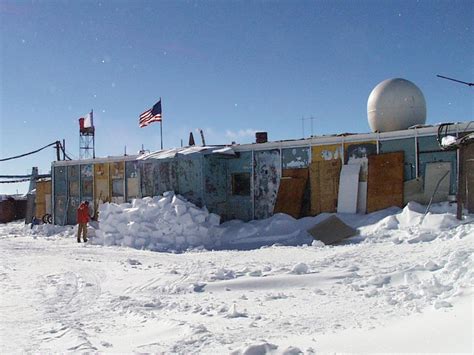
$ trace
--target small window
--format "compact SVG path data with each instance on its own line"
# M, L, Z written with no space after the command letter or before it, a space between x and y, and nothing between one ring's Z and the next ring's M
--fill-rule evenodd
M232 195L247 196L251 195L250 194L250 173L234 173L236 174L232 174Z

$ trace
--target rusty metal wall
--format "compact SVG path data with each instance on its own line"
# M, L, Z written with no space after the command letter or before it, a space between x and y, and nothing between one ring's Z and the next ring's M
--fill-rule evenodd
M153 196L154 194L154 161L145 161L140 164L141 187L140 192L141 190L140 197Z
M277 195L281 173L281 161L280 150L276 149L261 151L254 152L254 219L262 219L270 217L272 215Z

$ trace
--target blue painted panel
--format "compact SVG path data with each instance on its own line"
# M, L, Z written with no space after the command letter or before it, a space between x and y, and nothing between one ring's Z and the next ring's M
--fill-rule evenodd
M65 166L61 166L59 167L55 167L54 170L54 194L60 196L67 196L67 170Z
M280 152L278 149L254 152L254 213L255 219L262 219L270 217L273 213L273 209L276 201L281 173L281 167Z
M177 171L178 185L178 193L184 196L188 200L201 208L203 201L203 191L202 164L203 156L197 154L196 155L182 156L178 156L178 167Z
M252 152L241 152L238 157L227 161L227 206L226 213L221 215L223 220L239 219L245 221L253 220L253 212L252 197L251 192L246 196L232 194L232 174L239 173L245 173L252 174Z
M457 190L457 155L456 151L445 151L441 150L437 141L436 136L430 136L426 137L418 137L419 157L419 167L420 175L424 177L426 166L427 163L434 162L451 162L450 190L450 194L455 194Z
M309 147L299 147L295 148L288 148L282 149L282 163L283 169L307 168L309 165Z
M227 163L228 159L216 157L212 155L208 155L203 158L204 170L204 202L209 211L221 215L225 214L227 209L226 199L227 197Z
M416 157L415 142L415 138L407 138L405 139L399 139L379 142L379 149L380 153L384 153L397 152L404 151L404 181L410 180L416 178Z

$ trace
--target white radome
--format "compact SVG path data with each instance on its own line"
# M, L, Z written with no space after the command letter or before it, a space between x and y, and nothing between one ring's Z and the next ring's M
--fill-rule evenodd
M419 88L413 83L405 79L399 78L394 78L385 80L378 84L372 91L369 96L367 105L368 121L370 127L373 132L384 132L408 129L412 126L425 124L426 120L426 102L423 94Z

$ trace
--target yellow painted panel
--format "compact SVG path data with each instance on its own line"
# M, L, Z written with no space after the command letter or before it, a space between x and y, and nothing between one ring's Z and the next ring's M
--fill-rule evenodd
M311 160L312 162L333 160L342 159L342 144L329 144L331 145L312 146L312 155Z
M122 179L124 178L125 162L121 161L122 162L115 162L111 163L110 168L111 179Z

